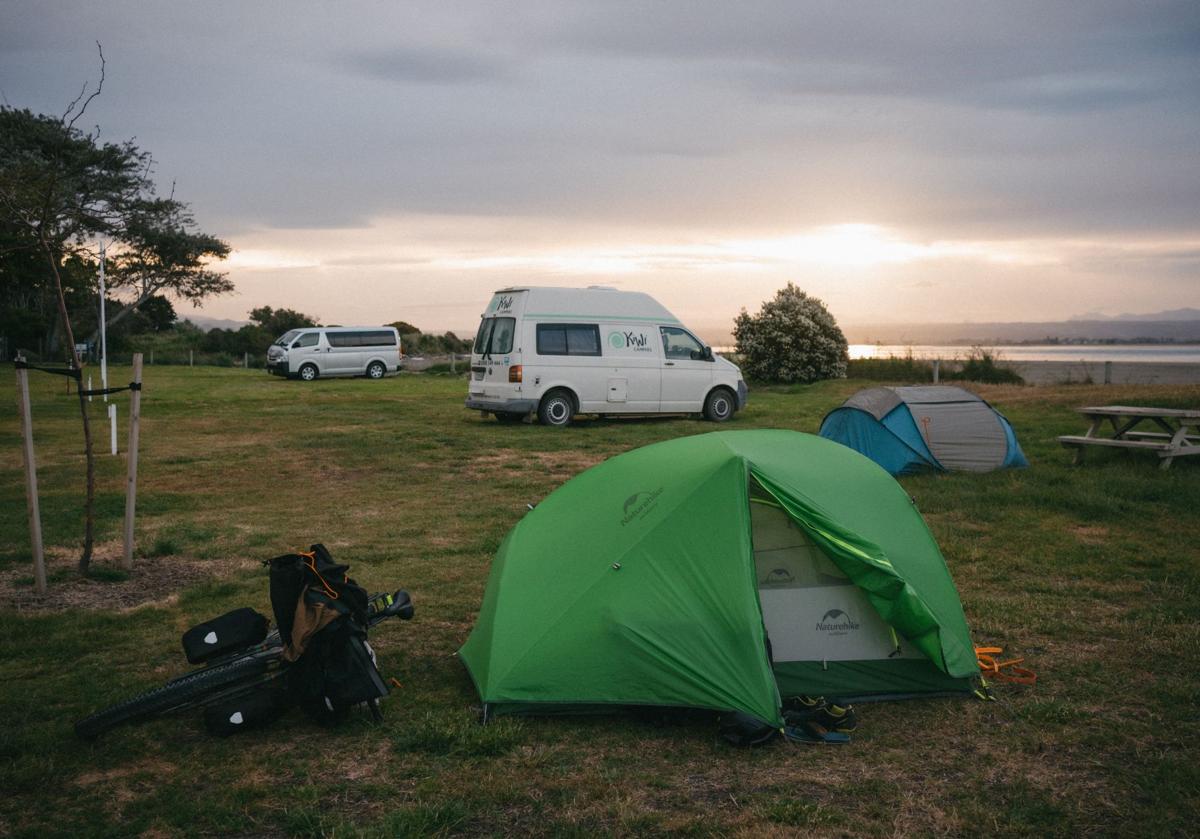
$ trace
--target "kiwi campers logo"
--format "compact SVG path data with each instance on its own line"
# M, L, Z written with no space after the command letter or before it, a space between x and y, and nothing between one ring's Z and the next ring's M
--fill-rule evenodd
M846 613L842 610L834 608L827 611L816 625L816 630L836 636L845 635L860 628L860 624L856 622Z
M610 346L615 349L629 349L636 352L652 352L649 337L644 333L637 331L613 331L606 337Z
M498 312L506 312L510 311L513 303L513 297L510 295L500 295L493 298L491 311Z
M642 491L637 492L627 498L624 503L621 524L622 528L636 520L643 518L653 510L659 497L663 492L663 487L650 492Z

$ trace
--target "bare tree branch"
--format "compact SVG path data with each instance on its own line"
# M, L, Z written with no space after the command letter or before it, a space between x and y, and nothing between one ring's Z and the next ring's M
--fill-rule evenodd
M96 43L98 49L100 61L100 78L97 86L94 92L89 95L83 103L78 112L66 124L69 129L74 127L76 121L82 117L91 101L100 95L105 78L105 60L101 44L98 40ZM81 92L80 96L76 98L63 116L64 122L85 93ZM86 92L86 82L83 90Z

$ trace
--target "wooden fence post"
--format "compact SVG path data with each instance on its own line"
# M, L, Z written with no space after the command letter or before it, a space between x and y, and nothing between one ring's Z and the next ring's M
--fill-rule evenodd
M1108 385L1112 383L1112 361L1105 361L1104 366L1104 384Z
M28 384L28 369L17 369L18 406L21 417L23 436L23 455L26 477L27 505L36 590L40 594L46 594L47 584L42 536L32 429L31 411Z
M129 423L129 439L127 452L128 466L124 528L124 549L122 566L126 570L133 570L134 520L135 514L139 436L142 369L142 353L134 353L133 358L133 382L136 386L131 391L131 397Z
M193 367L194 365L193 354L193 350L189 349L189 367Z

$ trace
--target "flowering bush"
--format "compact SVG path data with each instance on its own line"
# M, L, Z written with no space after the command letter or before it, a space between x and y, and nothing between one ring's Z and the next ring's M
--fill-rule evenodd
M789 282L786 287L778 291L774 299L764 303L757 315L751 316L743 309L735 320L734 335L747 377L757 380L790 383L809 383L824 379L845 377L847 368L847 341L833 317L819 299L810 296Z

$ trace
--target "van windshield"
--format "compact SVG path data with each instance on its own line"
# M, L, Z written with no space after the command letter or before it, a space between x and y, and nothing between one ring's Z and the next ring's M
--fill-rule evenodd
M484 355L495 353L506 354L512 351L515 328L515 318L505 317L485 318L481 323L476 338L473 350L475 354Z
M300 334L300 330L289 330L275 342L275 345L284 347L288 346L295 337Z

